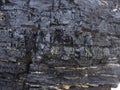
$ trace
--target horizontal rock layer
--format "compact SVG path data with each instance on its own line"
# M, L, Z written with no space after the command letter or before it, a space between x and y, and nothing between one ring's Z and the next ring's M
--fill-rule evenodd
M111 87L116 87L119 82L120 70L119 71L120 55L120 24L120 4L119 0L46 0L1 0L0 3L0 90L54 90L52 89L59 90L110 90Z

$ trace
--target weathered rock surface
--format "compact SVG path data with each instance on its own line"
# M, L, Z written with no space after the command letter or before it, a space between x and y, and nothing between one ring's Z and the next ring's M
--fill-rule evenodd
M120 76L120 40L120 4L119 0L1 0L0 3L0 90L110 90L111 87L116 87L119 82Z

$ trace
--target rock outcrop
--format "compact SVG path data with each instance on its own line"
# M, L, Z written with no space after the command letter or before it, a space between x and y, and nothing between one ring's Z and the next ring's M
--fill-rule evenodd
M111 87L115 87L119 84L120 74L120 38L120 4L119 0L1 0L0 3L0 90L110 90Z

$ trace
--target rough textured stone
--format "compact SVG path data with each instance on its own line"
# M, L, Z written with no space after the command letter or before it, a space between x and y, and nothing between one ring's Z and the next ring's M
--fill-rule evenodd
M111 87L115 87L119 83L120 75L119 65L120 61L120 25L120 4L119 0L0 0L0 90L64 90L68 89L69 90L110 90Z

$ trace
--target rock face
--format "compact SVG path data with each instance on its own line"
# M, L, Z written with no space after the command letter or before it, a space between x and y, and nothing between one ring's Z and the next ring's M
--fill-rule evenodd
M119 0L1 0L0 3L0 90L110 90L111 87L116 87L119 82L120 77L120 64L119 66L120 60L120 4Z

